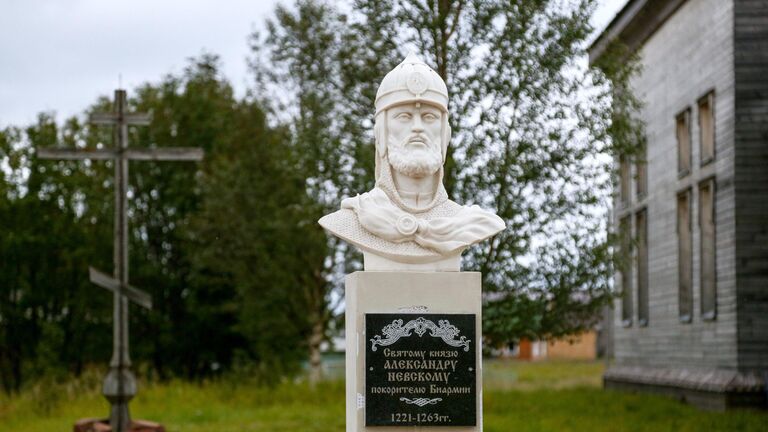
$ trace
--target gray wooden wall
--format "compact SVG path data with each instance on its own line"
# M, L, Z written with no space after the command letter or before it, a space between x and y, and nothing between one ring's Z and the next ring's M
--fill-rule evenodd
M689 0L644 44L640 52L645 68L632 85L646 104L642 114L647 124L648 152L648 196L638 201L633 189L631 205L616 210L617 222L622 216L631 215L644 208L648 210L649 294L649 324L643 328L637 324L637 276L633 273L633 320L630 326L622 326L620 301L614 305L614 352L617 365L737 369L737 325L735 197L734 176L734 133L735 117L733 0ZM708 322L701 317L699 271L698 183L713 176L717 179L717 190L715 208L717 260L717 318ZM692 323L680 323L678 315L678 266L676 220L676 193L692 187L693 259L693 281L694 311ZM716 158L713 163L702 166L699 159L698 99L715 89ZM692 173L682 178L678 178L675 115L691 106Z
M735 45L736 115L735 155L736 172L735 181L736 203L736 260L738 303L738 362L740 370L768 369L768 0L735 0L734 16L735 26L734 41Z

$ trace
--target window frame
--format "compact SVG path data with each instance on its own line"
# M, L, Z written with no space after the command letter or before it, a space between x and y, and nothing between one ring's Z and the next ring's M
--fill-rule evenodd
M690 105L678 113L675 117L675 132L677 152L677 159L678 163L677 167L678 171L678 178L682 178L691 174L692 168L692 150L691 117L692 111ZM688 152L687 159L687 166L683 165L684 158L682 150L682 145L680 133L681 129L685 131L687 139L687 148ZM680 128L682 121L684 128Z
M619 206L623 209L629 207L631 203L632 185L632 169L631 158L626 155L619 155Z
M698 191L699 195L698 208L699 246L699 264L700 313L703 321L712 321L716 320L717 314L717 234L716 211L717 187L715 177L708 177L698 183ZM711 293L706 293L704 285L705 277L705 268L704 263L705 259L703 219L705 214L703 206L702 191L709 188L709 197L710 207L708 211L712 226L712 244L711 257L712 261L711 276L712 282ZM708 300L711 295L711 309L705 307L705 301Z
M635 258L635 267L637 291L637 307L638 325L643 328L649 325L649 269L648 212L647 208L642 208L635 213L635 236L637 247Z
M647 151L647 146L643 145L639 154L635 159L635 191L636 199L639 201L643 200L648 194L648 174Z
M680 323L691 323L693 318L694 309L693 288L693 235L692 218L693 190L690 186L676 193L676 220L678 271L678 315ZM683 265L683 240L681 236L681 199L685 199L687 211L688 251L687 270ZM688 286L684 288L683 281L684 273L687 273ZM683 297L686 293L687 298Z
M714 161L717 153L716 148L717 148L716 131L715 93L715 89L711 89L705 94L697 100L698 121L699 133L699 158L700 166L704 166ZM704 135L705 131L702 125L702 107L705 103L710 114L711 146L711 153L705 156L704 151Z
M623 327L631 327L633 322L633 292L632 288L633 282L632 236L632 220L631 215L626 215L619 219L619 230L621 258L622 267L620 271L621 275L621 322Z

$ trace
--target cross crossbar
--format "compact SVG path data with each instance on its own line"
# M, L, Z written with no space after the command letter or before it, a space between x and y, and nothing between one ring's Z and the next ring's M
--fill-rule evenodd
M130 160L151 161L199 161L203 159L204 155L204 150L199 148L187 147L168 147L166 148L129 148L124 150L104 149L88 149L84 148L80 149L60 148L39 148L37 151L37 156L42 159L77 160L83 160L87 159L96 160L102 160L117 159L123 157Z
M37 157L43 159L81 160L87 159L98 160L104 160L115 159L117 156L117 152L111 149L88 149L84 148L80 149L60 148L43 148L37 148Z
M89 267L89 274L91 282L110 291L120 293L137 304L147 309L152 310L152 300L151 295L143 291L128 284L122 284L116 279L108 275L103 273L92 267Z
M153 160L158 161L199 161L203 159L204 155L204 150L200 148L186 147L166 147L162 148L130 148L125 150L124 154L127 159L149 161Z
M96 125L117 125L121 123L119 113L94 113L89 116L89 123ZM150 125L152 118L151 114L145 113L129 113L127 114L123 114L123 119L126 124L131 125Z

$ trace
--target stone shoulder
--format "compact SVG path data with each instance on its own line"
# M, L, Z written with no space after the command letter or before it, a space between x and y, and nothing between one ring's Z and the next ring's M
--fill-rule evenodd
M430 249L425 248L412 241L408 241L400 243L395 243L376 237L363 228L353 210L347 209L341 209L333 213L327 215L319 220L320 225L334 235L365 251L379 255L392 260L416 263L426 263L433 262L446 258L440 254ZM429 220L435 218L453 216L464 207L450 200L443 203L428 211L413 216Z

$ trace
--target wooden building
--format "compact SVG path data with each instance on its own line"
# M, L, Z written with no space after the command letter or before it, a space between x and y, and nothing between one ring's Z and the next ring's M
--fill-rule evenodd
M607 388L653 391L677 396L697 405L717 409L748 405L765 407L768 376L768 0L630 0L590 48L590 62L598 60L616 39L639 55L643 70L631 82L634 93L645 103L640 114L646 125L647 148L640 157L620 158L620 176L615 213L624 248L631 251L631 266L616 276L616 285L623 293L614 306L613 342L614 364L605 372L604 381Z
M501 354L503 355L522 360L597 360L597 333L594 329L579 334L559 339L545 340L537 340L533 341L526 338L521 339L512 349Z

